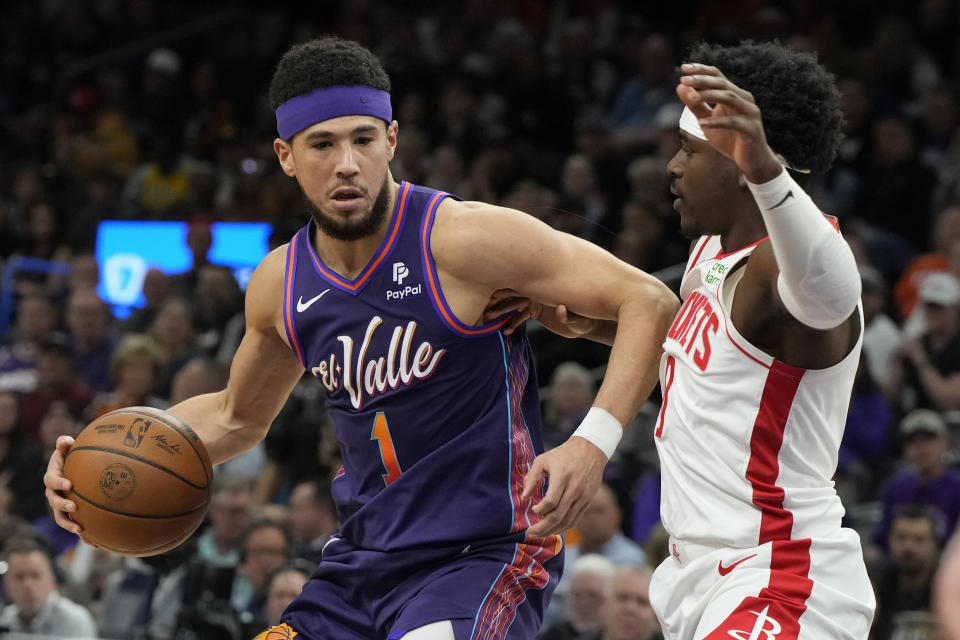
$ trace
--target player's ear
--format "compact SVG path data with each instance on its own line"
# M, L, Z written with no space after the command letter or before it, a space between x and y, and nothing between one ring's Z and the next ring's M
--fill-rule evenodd
M274 141L274 150L278 158L280 164L285 174L291 177L295 177L296 173L294 160L291 143L277 137Z
M388 148L388 160L392 160L394 156L397 143L398 123L395 119L386 127L386 136Z

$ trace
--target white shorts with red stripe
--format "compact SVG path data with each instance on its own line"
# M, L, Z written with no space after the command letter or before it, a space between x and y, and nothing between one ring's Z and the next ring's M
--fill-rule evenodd
M714 548L670 539L671 555L655 570L650 589L650 599L667 640L863 640L868 637L875 607L874 593L864 565L859 538L853 530L841 529L833 537L796 540L778 540L750 548Z

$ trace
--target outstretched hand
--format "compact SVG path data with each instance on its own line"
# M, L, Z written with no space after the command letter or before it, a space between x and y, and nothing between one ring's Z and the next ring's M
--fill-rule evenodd
M683 74L676 89L677 95L696 117L708 141L715 149L735 162L750 182L760 184L775 178L783 170L782 165L766 141L760 111L751 93L735 85L717 67L696 63L686 63L680 66Z

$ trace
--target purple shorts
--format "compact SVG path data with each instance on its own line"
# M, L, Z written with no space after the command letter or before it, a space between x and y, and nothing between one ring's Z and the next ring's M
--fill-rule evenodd
M383 552L356 548L340 538L328 543L315 573L305 585L301 594L285 611L282 620L307 640L393 640L418 627L441 620L451 620L457 640L477 640L530 639L539 631L547 604L562 572L563 552L560 537L524 540L521 534L496 541L477 543L458 549L419 549Z

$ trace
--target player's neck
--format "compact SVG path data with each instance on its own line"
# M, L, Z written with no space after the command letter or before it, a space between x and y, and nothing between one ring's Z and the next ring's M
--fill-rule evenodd
M754 206L751 211L738 215L731 223L728 229L721 234L721 245L724 252L729 253L754 244L768 235L759 210Z
M355 279L368 264L382 244L393 222L399 185L390 178L389 185L389 197L386 209L387 213L375 233L360 239L347 241L337 239L325 234L314 228L313 244L320 258L326 266L344 278Z

